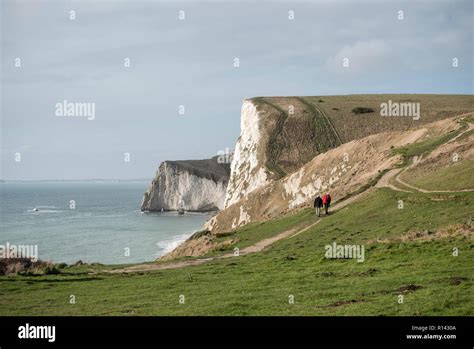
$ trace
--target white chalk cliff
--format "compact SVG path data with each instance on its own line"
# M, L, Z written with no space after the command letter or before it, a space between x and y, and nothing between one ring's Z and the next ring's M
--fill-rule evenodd
M166 161L161 163L154 179L148 190L144 195L141 207L141 211L165 211L176 210L181 207L188 211L204 211L219 210L223 208L229 176L229 164L218 161L220 157L215 157L211 159L202 160Z
M231 165L231 173L224 206L226 208L238 201L254 190L263 186L267 183L268 177L265 168L264 149L259 148L263 145L260 141L262 135L261 132L260 117L256 107L250 100L244 100L241 112L241 132L235 147L234 155Z

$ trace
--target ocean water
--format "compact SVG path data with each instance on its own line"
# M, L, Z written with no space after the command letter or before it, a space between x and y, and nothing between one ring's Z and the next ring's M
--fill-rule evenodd
M112 264L130 263L150 261L170 251L194 232L200 230L210 214L190 213L180 216L176 213L141 213L139 209L143 193L148 186L148 182L115 182L109 181L99 182L86 181L82 182L14 182L0 183L0 245L12 244L19 245L38 245L38 255L39 259L57 262L73 263L79 260L90 263L94 262ZM75 201L75 209L70 208L71 199ZM39 208L36 213L33 208Z

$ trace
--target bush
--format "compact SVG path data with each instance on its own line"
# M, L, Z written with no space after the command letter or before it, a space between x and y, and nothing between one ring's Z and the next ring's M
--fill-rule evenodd
M53 275L58 274L60 273L59 269L57 269L55 265L47 265L42 268L41 271L43 275Z
M39 260L34 262L27 258L0 258L0 275L41 275L57 274L60 273L56 266L52 263Z
M375 111L371 108L365 107L359 107L352 109L352 111L354 114L358 114L371 113Z

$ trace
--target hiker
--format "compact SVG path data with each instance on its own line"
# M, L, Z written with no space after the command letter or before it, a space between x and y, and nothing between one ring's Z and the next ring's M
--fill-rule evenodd
M322 202L324 206L326 215L328 214L329 209L331 201L331 197L329 193L323 196L322 201Z
M317 216L320 217L320 211L322 206L323 208L323 202L319 194L318 194L314 201L314 205L315 211Z

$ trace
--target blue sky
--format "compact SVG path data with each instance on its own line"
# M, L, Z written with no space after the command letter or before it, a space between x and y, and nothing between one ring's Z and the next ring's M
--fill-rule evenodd
M208 158L227 148L233 149L240 130L240 108L243 99L255 96L328 95L368 93L473 93L473 29L474 17L472 1L386 1L240 2L218 1L173 3L153 1L6 1L1 4L2 87L1 132L1 179L20 179L152 178L161 160ZM55 104L62 101L95 103L96 119L59 117L55 115ZM341 63L344 57L350 58L350 68L344 69ZM185 115L178 115L178 105L185 105ZM452 68L453 57L458 57L460 67ZM185 10L185 20L178 20L179 10ZM233 67L235 57L240 59L240 68ZM294 20L288 20L288 11L294 11ZM124 153L130 153L130 162L124 162ZM130 57L130 67L124 67L124 60ZM15 153L21 153L21 162L15 161ZM75 20L70 20L70 10L75 10ZM21 58L21 67L15 67L16 58ZM400 9L405 19L397 20Z

